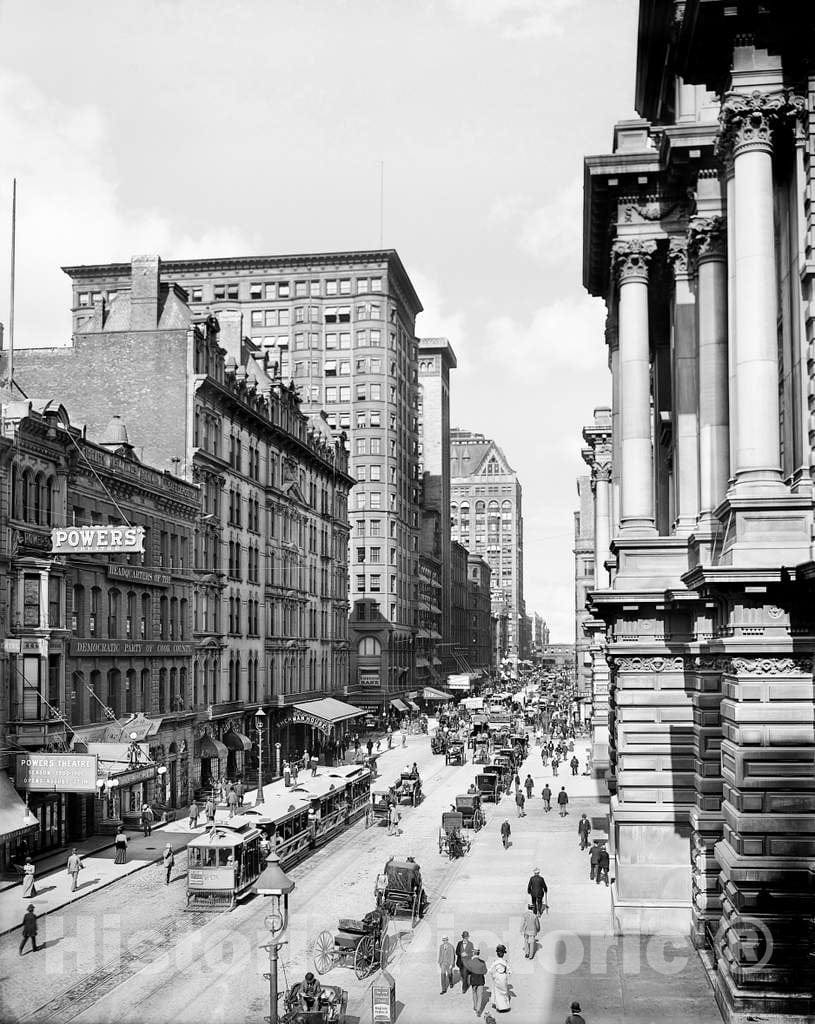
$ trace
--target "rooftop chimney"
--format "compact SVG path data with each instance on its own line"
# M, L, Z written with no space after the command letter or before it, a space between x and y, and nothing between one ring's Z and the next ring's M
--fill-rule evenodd
M146 256L134 256L131 261L131 329L136 331L141 330L156 330L159 318L159 294L160 260L156 254Z

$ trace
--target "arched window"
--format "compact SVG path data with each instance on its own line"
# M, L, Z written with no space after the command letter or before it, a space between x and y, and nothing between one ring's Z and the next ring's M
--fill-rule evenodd
M178 691L179 701L179 710L181 710L188 705L187 680L187 669L183 667L179 669Z
M176 597L171 597L170 603L169 640L176 640L178 633L178 600Z
M211 663L209 658L204 659L203 672L203 705L205 706L210 703L211 691L210 687L211 675Z
M46 524L50 526L54 525L54 510L55 488L55 481L53 477L48 477L46 482L45 499L45 506Z
M33 522L39 524L43 522L42 518L44 505L44 478L43 474L39 473L35 477L33 483Z
M161 596L160 601L160 611L159 634L159 638L165 641L168 637L168 612L169 604L167 596Z
M139 626L139 635L140 639L150 639L152 634L151 627L151 599L149 594L143 594L141 598L141 614Z
M381 645L378 639L372 636L360 638L358 645L358 656L381 656Z
M16 463L12 463L10 478L9 505L11 518L19 518L20 492L19 472Z
M159 714L168 711L167 702L167 672L166 668L161 668L159 671L159 689L158 708Z
M98 635L99 627L99 611L101 596L101 590L98 586L91 589L91 595L88 625L88 635L94 637Z
M475 512L476 516L484 516L486 507L484 500L478 500L475 505Z
M94 723L99 722L101 717L100 695L101 685L101 672L98 670L93 670L90 674L89 684L90 688L88 707L88 721Z
M144 712L150 712L152 704L150 681L150 671L147 667L141 670L140 680L139 699L137 710Z
M184 640L187 632L188 610L188 601L185 597L180 600L178 627L178 640Z
M169 674L170 711L179 710L178 675L176 667L171 667Z
M74 634L78 636L84 636L85 620L85 596L84 587L80 585L75 585L72 589L71 624L71 629Z
M126 599L125 637L128 639L133 639L133 632L135 623L136 607L136 594L133 592L128 592Z
M21 505L21 518L25 521L30 521L32 502L32 475L30 469L25 469L22 474L21 483L22 498Z
M133 713L135 709L134 704L136 697L136 689L137 683L135 670L131 668L126 672L125 683L125 707L124 709L126 713Z
M228 667L228 700L231 701L234 699L233 695L235 687L235 665L232 657L230 657Z
M114 587L108 593L108 624L107 629L109 638L118 638L119 632L120 598L120 591Z
M192 703L193 709L197 709L199 704L200 692L200 667L198 662L196 659L193 664L193 684Z

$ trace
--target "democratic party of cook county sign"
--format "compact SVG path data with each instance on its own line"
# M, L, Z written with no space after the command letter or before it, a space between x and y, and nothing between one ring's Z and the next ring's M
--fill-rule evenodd
M17 755L16 782L17 788L34 791L67 792L95 792L97 777L97 755L75 754L47 754L34 753Z
M57 527L51 530L52 546L52 554L132 553L144 553L144 528L139 526L98 525Z

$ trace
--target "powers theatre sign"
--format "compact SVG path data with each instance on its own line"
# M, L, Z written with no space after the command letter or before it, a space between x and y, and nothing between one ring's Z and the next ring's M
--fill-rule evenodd
M64 792L68 793L95 792L97 779L97 756L84 754L18 754L16 766L16 788L33 791Z
M51 530L52 553L57 554L133 553L144 553L144 528L139 526L96 525L58 527Z

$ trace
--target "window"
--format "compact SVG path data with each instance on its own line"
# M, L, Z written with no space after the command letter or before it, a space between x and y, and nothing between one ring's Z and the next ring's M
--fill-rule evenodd
M356 589L359 591L365 591L365 575L356 575Z
M337 360L326 360L324 364L324 371L325 375L331 377L336 376L337 368Z
M277 286L278 298L288 298L290 295L290 286L288 282L280 282Z
M346 295L351 293L351 283L350 279L340 279L339 284L339 288L340 294Z
M372 593L381 592L381 574L372 574L370 578L370 583L369 588Z
M356 547L356 561L359 563L365 563L366 550L364 546Z
M325 280L325 293L329 296L333 296L338 294L338 289L337 280Z
M356 401L361 402L365 402L367 399L367 389L366 385L357 385L356 390Z
M340 349L350 350L351 346L351 336L349 332L341 332L339 335L339 345Z
M200 287L193 287L191 290L191 302L201 302L203 299L203 289Z
M290 311L286 309L282 309L278 311L278 325L282 327L283 326L290 326Z
M360 330L356 332L356 347L361 348L367 347L368 343L368 334L367 330Z
M296 281L295 284L295 297L306 297L308 290L308 282L304 281Z
M339 362L339 375L350 375L350 361L344 360Z
M382 392L381 385L377 383L370 385L370 399L373 401L381 401L382 396ZM373 420L372 423L373 426Z
M370 455L379 455L381 452L381 438L370 438Z
M349 386L341 386L339 389L339 402L350 402L350 390L351 390Z
M357 412L356 417L356 423L357 429L365 429L367 425L367 414L364 412Z
M250 283L250 299L255 300L261 300L263 297L263 287L262 283Z
M381 468L379 464L375 464L370 466L370 481L377 481L381 480Z
M228 284L227 287L227 298L230 300L238 300L239 296L239 288L238 284Z
M320 282L313 280L310 283L309 290L311 297L320 297ZM312 312L316 312L316 308L312 308Z
M370 527L370 536L381 536L381 520L375 519L377 520L371 520L369 525Z
M367 467L364 465L360 465L355 468L354 474L359 482L364 482L366 479Z
M216 284L213 288L213 296L215 301L217 301L225 299L226 293L226 286L223 284Z
M325 338L325 349L337 349L337 341L338 337L336 333L326 333Z
M370 344L371 347L379 347L381 344L381 332L378 330L372 330L369 332Z
M365 438L356 438L356 453L358 456L367 454L366 453L367 442Z
M372 278L370 282L370 290L373 292L382 292L382 278Z
M33 574L25 574L23 582L23 625L36 627L40 626L40 576Z
M377 427L381 426L381 415L379 411L372 410L370 413L370 427Z
M49 615L49 628L61 628L61 582L59 578L49 574L48 581Z
M370 550L370 559L371 563L377 564L381 564L381 547L372 547Z
M327 386L325 389L325 399L326 403L336 403L337 399L337 388L334 386Z
M378 639L374 637L362 637L358 643L358 655L363 656L381 656L381 645Z
M377 491L372 491L370 494L370 509L382 509L382 493Z
M371 373L376 374L381 373L381 360L378 358L372 358L370 362L371 369Z

